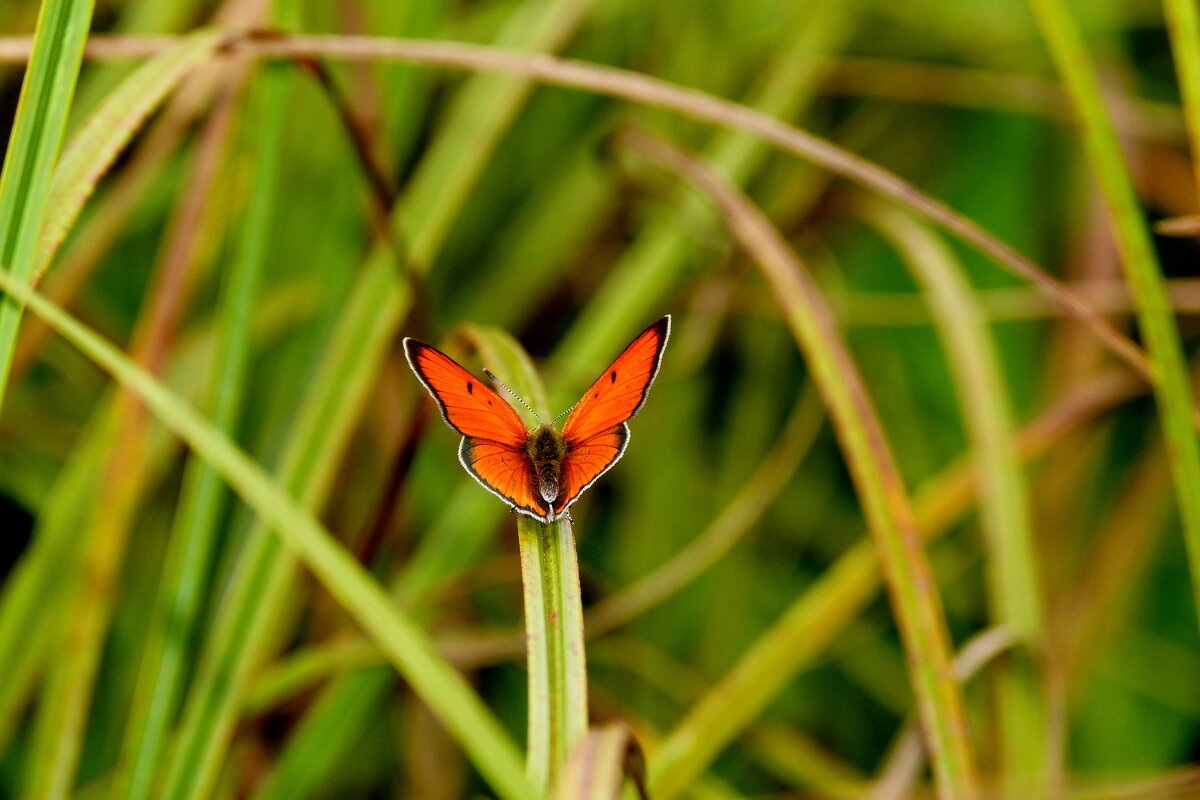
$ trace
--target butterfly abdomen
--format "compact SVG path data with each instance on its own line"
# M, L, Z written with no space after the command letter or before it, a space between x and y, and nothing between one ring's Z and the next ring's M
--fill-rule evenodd
M566 445L561 435L549 425L542 425L529 436L526 447L526 451L533 467L534 490L546 503L551 504L558 498L561 488L563 458L566 452Z

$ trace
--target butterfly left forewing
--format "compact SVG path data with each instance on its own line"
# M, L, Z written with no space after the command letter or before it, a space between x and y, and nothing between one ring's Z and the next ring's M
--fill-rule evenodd
M523 448L528 435L524 421L508 402L451 358L434 347L414 339L406 338L403 343L406 356L412 369L438 405L446 422L455 430L463 435L497 442L515 449Z
M569 414L562 431L566 452L563 458L563 488L560 497L561 508L565 509L620 458L628 442L629 430L626 421L640 409L657 374L670 330L670 316L657 321L636 337L591 386Z
M645 402L650 387L655 379L670 330L670 317L666 316L656 322L640 334L597 379L573 408L564 424L562 433L569 445L583 442L597 435L613 429L633 416Z

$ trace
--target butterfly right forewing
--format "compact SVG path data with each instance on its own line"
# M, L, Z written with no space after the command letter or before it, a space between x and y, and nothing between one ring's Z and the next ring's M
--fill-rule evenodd
M626 421L640 409L657 374L670 331L670 316L657 321L636 337L591 386L569 414L562 431L566 452L563 461L564 480L560 508L565 509L586 489L619 460L628 442L629 431Z
M437 403L445 420L454 430L466 436L489 440L516 449L523 449L529 432L519 414L503 398L448 356L428 344L410 338L404 340L404 348L410 366Z

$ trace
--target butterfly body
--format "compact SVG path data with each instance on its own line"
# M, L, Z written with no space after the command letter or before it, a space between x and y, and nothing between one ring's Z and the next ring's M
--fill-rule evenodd
M530 431L514 407L447 355L429 345L410 338L404 340L404 348L411 368L437 403L447 424L463 436L458 452L461 464L479 483L517 511L548 523L565 515L569 506L623 455L630 431L625 422L641 408L657 372L670 330L670 317L664 317L642 332L600 376L570 411L561 432L545 423Z
M563 491L563 460L568 450L568 445L560 433L551 425L543 424L530 434L526 444L526 451L532 467L531 473L536 491L549 506L553 507L554 503Z

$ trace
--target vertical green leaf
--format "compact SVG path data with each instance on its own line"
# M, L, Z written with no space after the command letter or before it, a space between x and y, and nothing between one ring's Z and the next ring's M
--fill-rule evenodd
M1061 0L1029 0L1081 124L1086 156L1101 188L1127 280L1134 298L1139 325L1152 363L1154 387L1189 558L1195 603L1200 617L1200 441L1194 427L1194 399L1179 331L1176 325L1162 275L1137 194L1122 154L1119 140L1107 114L1097 77L1078 29Z
M1019 460L1014 422L997 352L972 291L950 248L933 232L890 205L871 203L866 218L891 239L925 294L953 374L980 484L982 527L987 550L988 595L992 622L1012 632L1025 647L1001 663L997 673L997 711L1001 730L1002 777L1008 798L1046 797L1048 793L1049 716L1043 687L1028 649L1039 649L1044 630L1028 495Z
M223 488L219 475L201 459L191 459L186 470L184 486L164 566L159 600L147 639L139 684L149 689L137 694L127 729L124 756L127 771L124 797L140 800L151 795L153 777L179 702L191 642L195 641L202 604L214 560ZM217 324L217 352L213 370L212 425L223 433L231 435L241 404L250 350L251 325L277 192L283 128L292 77L284 66L270 65L260 74L258 92L252 95L248 129L253 130L251 196L243 218L239 249L225 277Z
M530 800L531 791L510 738L461 676L441 658L418 625L397 610L386 593L333 537L242 451L174 393L106 341L13 277L0 273L0 289L19 300L143 401L149 409L211 464L256 512L260 514L369 634L463 746L497 793L506 800Z
M531 780L544 793L553 786L569 755L587 731L587 688L582 609L580 597L577 557L572 526L567 519L546 525L522 514L517 524L525 604L527 655L529 678L529 726L527 771Z
M30 281L36 262L36 248L45 212L54 163L59 154L95 0L45 0L41 7L32 50L0 179L0 269L24 283ZM0 408L3 401L21 315L21 307L9 297L0 301Z

